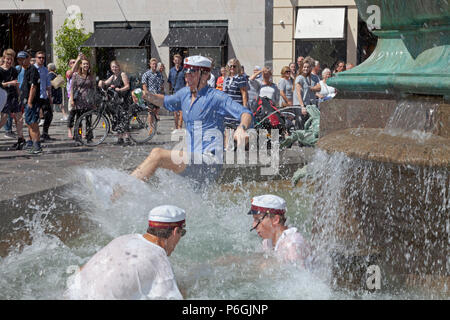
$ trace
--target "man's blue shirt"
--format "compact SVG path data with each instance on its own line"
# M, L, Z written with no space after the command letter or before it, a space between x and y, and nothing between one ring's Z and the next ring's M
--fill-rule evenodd
M36 62L34 65L37 69L39 73L40 79L40 96L38 96L42 99L48 99L47 88L52 86L51 85L48 69L45 66L39 67Z
M18 78L19 88L23 87L22 86L23 78L24 78L25 70L22 66L18 65L17 64L16 69L19 73Z
M186 86L185 81L185 72L182 66L181 65L179 70L177 70L175 66L170 69L168 78L168 82L170 83L172 87L174 92L176 92Z
M184 87L172 95L164 97L164 107L170 111L183 111L183 117L190 140L189 152L202 153L206 151L214 153L219 145L223 149L224 116L240 119L242 114L245 113L252 115L251 111L236 102L226 94L219 90L206 86L199 91L195 100L191 106L191 92L189 87ZM217 139L220 133L220 140ZM201 136L199 134L201 128Z

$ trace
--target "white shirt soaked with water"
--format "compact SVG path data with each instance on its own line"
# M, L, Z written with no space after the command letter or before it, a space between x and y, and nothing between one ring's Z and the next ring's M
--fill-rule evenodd
M65 294L66 298L81 300L98 300L122 299L126 300L147 299L183 299L175 281L173 272L165 250L147 240L141 234L131 234L116 238L94 255L82 269L81 271L74 275L73 281Z
M275 256L283 262L287 262L296 263L302 266L305 266L305 261L309 254L309 246L305 240L295 227L291 227L284 231L276 243L274 248L271 239L267 239L263 240L263 248L266 250L274 250Z

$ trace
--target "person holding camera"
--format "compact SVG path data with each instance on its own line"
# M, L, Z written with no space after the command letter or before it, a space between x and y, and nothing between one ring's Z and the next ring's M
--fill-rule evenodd
M84 113L94 108L95 80L91 73L90 66L90 62L84 58L81 61L81 65L78 70L79 71L73 73L71 82L71 86L69 104L70 110L68 122L68 136L73 139L73 127L76 120Z

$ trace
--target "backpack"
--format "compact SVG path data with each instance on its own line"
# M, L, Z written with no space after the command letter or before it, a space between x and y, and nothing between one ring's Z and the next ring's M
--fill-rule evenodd
M281 116L281 112L274 112L279 110L275 105L272 100L266 97L257 97L256 104L254 107L253 114L256 123L255 127L260 127L268 129L277 128L284 126L284 120Z

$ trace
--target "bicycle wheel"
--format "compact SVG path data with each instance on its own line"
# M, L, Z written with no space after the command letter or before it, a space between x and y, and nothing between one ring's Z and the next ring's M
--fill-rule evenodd
M155 116L152 111L144 110L140 110L133 112L130 122L129 131L130 135L130 139L137 143L144 143L152 139L156 133L157 129L157 121Z
M80 142L84 145L89 146L96 146L102 143L108 135L110 127L109 121L107 117L95 110L93 110L85 113L78 119L75 125L74 129L75 139Z

